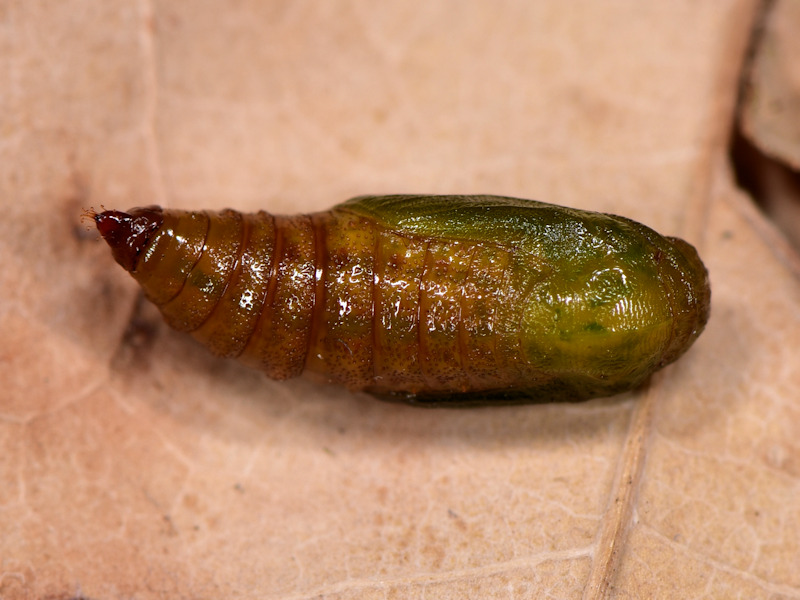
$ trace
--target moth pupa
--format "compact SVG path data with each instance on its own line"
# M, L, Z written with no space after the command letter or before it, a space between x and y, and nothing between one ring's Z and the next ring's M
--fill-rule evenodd
M357 197L323 212L291 216L255 213L167 210L156 206L92 214L116 261L132 275L172 328L188 332L217 355L237 358L280 380L311 372L327 381L389 399L425 405L451 406L580 400L616 394L639 386L650 374L680 357L701 333L709 317L710 289L707 271L693 246L680 239L664 236L627 218L507 197L394 195Z

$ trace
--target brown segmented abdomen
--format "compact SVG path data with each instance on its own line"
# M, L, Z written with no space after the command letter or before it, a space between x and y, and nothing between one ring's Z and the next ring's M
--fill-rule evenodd
M230 210L214 213L163 210L163 224L142 251L133 274L173 328L190 333L217 355L237 358L277 379L296 377L306 370L354 390L368 390L379 394L458 391L501 385L495 357L515 354L513 348L500 348L494 324L498 298L512 293L503 287L509 254L495 246L398 235L361 216L338 210L290 217L273 216L263 212L247 215Z

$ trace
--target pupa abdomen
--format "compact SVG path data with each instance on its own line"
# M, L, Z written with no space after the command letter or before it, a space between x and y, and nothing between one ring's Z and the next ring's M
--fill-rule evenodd
M286 217L260 213L173 211L155 207L98 213L94 219L118 262L130 272L174 329L189 332L219 356L236 357L280 380L311 371L332 382L395 400L443 405L577 400L614 394L635 387L654 371L678 358L694 341L708 320L710 295L707 273L694 248L677 238L668 238L625 218L523 200L492 196L376 196L355 198L326 212Z

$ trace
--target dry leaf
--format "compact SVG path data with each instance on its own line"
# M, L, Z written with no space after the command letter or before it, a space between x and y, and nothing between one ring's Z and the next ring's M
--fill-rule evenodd
M0 11L4 83L0 97L0 184L7 215L0 225L0 450L0 598L395 598L800 597L800 453L798 261L733 185L724 163L741 62L754 19L754 0L687 2L406 2L99 2L68 0L57 3L8 2ZM688 355L635 394L580 404L432 412L386 403L301 381L273 382L234 363L214 359L187 338L167 330L93 232L77 220L84 206L126 207L144 204L284 212L321 209L357 193L498 193L620 213L697 244L712 274L713 304L710 327Z
M789 165L796 170L800 170L800 38L797 34L800 29L800 3L796 0L776 0L771 6L765 17L764 29L756 47L751 71L747 76L747 92L743 103L742 120L743 129L752 142L766 154Z
M766 5L763 30L757 37L752 63L745 74L746 85L741 111L742 140L737 157L743 164L743 180L750 187L764 210L796 247L800 248L800 38L797 33L800 29L800 3L796 0L780 0Z

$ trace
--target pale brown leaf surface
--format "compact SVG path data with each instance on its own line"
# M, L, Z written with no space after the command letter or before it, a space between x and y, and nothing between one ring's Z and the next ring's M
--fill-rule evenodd
M732 185L724 158L741 62L755 14L752 0L644 3L635 0L594 2L305 2L18 2L0 7L0 58L4 80L0 103L0 194L6 214L0 226L0 450L0 598L437 598L617 597L800 598L800 405L797 400L800 290L798 260ZM78 219L83 206L126 207L157 202L175 207L286 211L319 210L355 194L384 192L499 193L617 212L697 244L712 274L713 310L708 330L686 357L634 394L582 404L427 412L300 381L272 382L231 362L214 359L195 343L164 328L155 310L140 303L135 285Z

